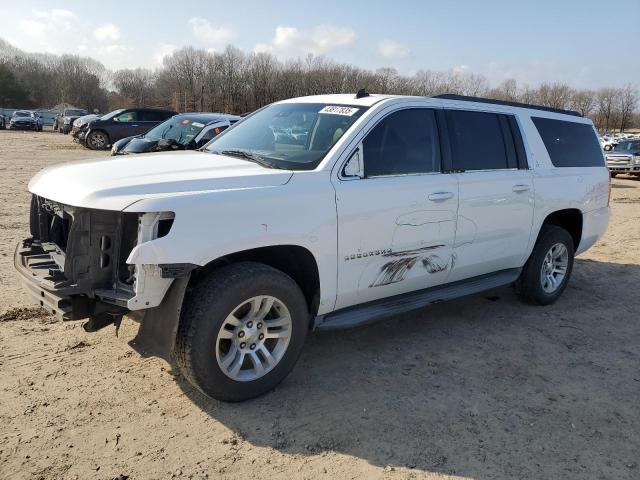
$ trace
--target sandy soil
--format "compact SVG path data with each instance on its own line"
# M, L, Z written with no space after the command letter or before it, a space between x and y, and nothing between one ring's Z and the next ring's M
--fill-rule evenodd
M142 358L128 343L136 333L136 323L125 321L119 338L110 327L92 335L84 333L79 323L57 323L36 309L10 310L28 305L13 274L11 260L14 243L27 234L27 179L45 165L97 155L74 146L67 135L0 132L1 205L0 237L0 362L0 478L78 479L217 478L477 478L559 478L640 479L640 293L640 181L624 177L613 180L613 221L605 238L576 262L573 279L558 304L545 308L522 305L508 288L439 305L362 329L312 335L296 369L280 387L262 398L232 406L207 399L190 387L170 366L155 358Z

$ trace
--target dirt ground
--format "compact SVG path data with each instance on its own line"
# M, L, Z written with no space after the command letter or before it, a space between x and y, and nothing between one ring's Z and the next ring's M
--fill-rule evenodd
M126 319L118 338L110 327L94 334L84 333L79 322L59 323L35 309L14 310L29 305L13 273L12 254L15 243L28 233L28 179L45 165L99 155L74 145L69 137L51 133L0 132L0 313L0 405L0 478L76 479L227 478L313 479L328 478L432 479L439 478L636 479L640 477L640 181L621 176L613 181L613 220L604 239L576 261L572 282L558 303L546 308L522 305L509 288L441 304L365 328L312 335L295 371L273 393L242 404L225 404L207 399L188 385L169 365L156 358L144 358L129 345L138 325Z

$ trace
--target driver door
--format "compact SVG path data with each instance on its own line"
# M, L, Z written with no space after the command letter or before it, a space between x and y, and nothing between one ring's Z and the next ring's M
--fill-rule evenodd
M338 291L336 309L435 286L446 282L454 262L453 251L456 229L458 202L458 182L455 175L441 173L440 143L436 110L425 108L405 108L388 114L366 133L335 181L338 222Z

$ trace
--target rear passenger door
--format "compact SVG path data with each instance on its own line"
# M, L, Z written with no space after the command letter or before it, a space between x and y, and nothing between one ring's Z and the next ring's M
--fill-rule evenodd
M445 283L451 269L458 198L457 180L454 175L442 173L440 142L437 110L425 108L406 108L388 113L374 124L363 130L355 140L359 145L349 152L349 161L343 166L338 179L334 180L338 220L338 293L336 309ZM351 173L352 161L364 167L357 176Z
M142 134L145 133L157 125L169 118L164 112L151 110L140 110L138 113L139 120L135 126L135 133L132 133L132 135Z
M459 205L456 237L454 250L455 266L448 280L455 281L505 269L520 267L524 262L532 226L534 203L533 179L527 163L525 150L516 116L481 111L447 110L446 114L451 150L451 168L459 182Z

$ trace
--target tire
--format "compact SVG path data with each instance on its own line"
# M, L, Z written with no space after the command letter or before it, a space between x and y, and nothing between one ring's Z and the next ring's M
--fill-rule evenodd
M109 137L104 131L100 130L96 130L91 132L88 136L86 140L86 144L90 149L95 150L104 150L108 148L109 142Z
M233 402L246 400L270 391L288 375L294 366L302 350L310 324L310 317L305 298L298 284L285 273L263 264L252 262L241 262L225 266L212 272L187 291L183 304L174 352L174 357L180 369L189 382L205 394L218 400ZM260 360L267 373L259 374L255 359ZM263 349L268 349L274 363L269 365ZM257 314L252 316L250 311L255 303ZM285 327L276 326L287 320L291 319ZM260 338L259 332L267 332L264 339ZM268 299L274 299L273 307L269 306ZM275 335L289 338L266 338Z
M552 225L543 225L531 255L526 263L520 276L516 283L516 292L524 302L536 305L548 305L553 303L560 297L567 285L571 275L574 259L574 246L572 237L565 229ZM555 277L557 284L548 283L547 275L543 275L543 268L552 249L560 244L566 251L566 260L564 264L564 272L559 281L560 272ZM560 268L562 262L553 263L553 271Z
M618 174L613 172L610 172L610 174L611 178L615 178Z

